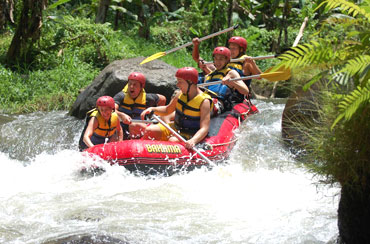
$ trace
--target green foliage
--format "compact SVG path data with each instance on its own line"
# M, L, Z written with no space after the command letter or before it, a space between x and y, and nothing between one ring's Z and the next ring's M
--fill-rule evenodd
M332 87L323 87L316 95L320 101L311 108L318 113L318 117L305 125L301 124L295 124L305 135L308 139L302 143L307 154L305 158L305 165L315 172L326 176L325 182L330 184L338 182L342 185L347 185L347 184L363 186L369 183L366 179L370 171L370 167L368 155L370 154L370 127L368 122L370 118L370 113L369 106L365 107L362 113L353 113L352 119L338 124L332 129L332 123L337 116L339 99Z
M12 112L33 111L38 109L35 104L44 104L39 109L66 109L77 94L77 91L91 81L94 75L114 60L143 56L149 56L160 51L165 51L190 41L195 37L204 36L227 27L227 10L231 1L206 1L202 0L188 1L165 1L117 0L111 1L106 24L94 24L95 14L99 5L99 0L57 0L51 2L44 14L41 36L35 48L35 59L32 63L24 64L20 63L12 71L2 65L0 78L4 84L0 90L0 109ZM269 31L259 26L251 26L252 21L243 12L237 11L232 14L233 25L239 23L241 27L232 34L246 37L248 41L248 54L252 56L266 55L271 53L273 46L271 42L279 36L279 29ZM161 58L164 61L177 67L188 66L197 67L191 56L191 46ZM200 55L207 60L211 60L211 54L215 45L226 45L228 36L225 34L201 43ZM4 63L4 58L10 43L13 29L9 33L0 35L0 64ZM151 34L149 41L142 38L138 38L137 33L144 23L138 20L141 14L145 15L150 27ZM276 63L276 59L257 61L260 68L264 70ZM289 30L288 42L292 43L297 32L294 25ZM117 13L121 14L118 25L122 30L114 31L112 27ZM16 1L15 18L19 18L22 5L22 1ZM311 14L310 9L306 7L305 14ZM258 1L266 8L266 1ZM294 18L298 24L303 18ZM242 5L243 1L235 1ZM53 102L57 99L63 102ZM281 5L276 7L281 10ZM293 8L297 8L295 2ZM252 2L258 5L257 1Z
M39 110L54 110L61 109L68 110L74 101L79 91L92 81L102 68L114 60L130 58L141 56L149 56L161 50L166 50L167 46L158 41L156 45L136 36L131 36L120 31L113 31L109 24L94 24L90 20L68 16L62 17L52 17L45 22L42 36L38 44L39 53L35 62L26 67L20 66L13 71L0 64L0 78L1 82L0 91L0 111L11 113L33 112ZM196 65L189 54L185 49L161 58L166 62L177 67ZM5 34L0 37L0 60L4 60L12 35Z
M311 124L298 123L294 124L310 139L301 143L308 153L308 166L318 173L326 175L329 182L339 182L343 185L356 183L356 185L369 184L365 180L370 173L369 157L370 153L370 122L370 61L369 36L370 14L369 1L365 1L363 6L342 0L328 0L321 3L327 7L327 11L343 11L346 15L335 13L323 23L321 31L328 33L338 33L326 36L319 33L314 39L307 43L293 48L280 57L284 60L279 66L287 66L293 69L317 69L321 71L303 86L307 89L314 84L325 83L325 87L321 88L319 97L320 102L316 106L319 116Z
M162 24L161 26L156 26L151 29L152 30L151 35L151 41L156 44L156 45L161 46L165 49L171 49L171 47L175 47L183 44L183 43L191 41L189 34L189 30L185 28L178 22L172 22L173 21Z
M364 106L368 105L370 100L370 80L368 80L367 85L364 87L359 86L354 90L343 98L343 100L338 104L340 114L338 116L335 120L331 128L333 129L336 124L343 118L347 121L351 120L354 114Z
M24 70L12 71L0 65L0 79L3 83L0 87L0 111L11 113L31 112L41 110L58 110L62 109L67 110L72 104L79 90L89 84L94 77L98 74L99 70L95 69L90 65L77 60L73 57L70 57L53 70L40 70L30 71Z
M53 9L59 6L60 5L61 5L70 1L72 0L60 0L54 3L49 6L48 5L48 9Z
M365 17L369 22L370 20L370 12L365 8L363 8L351 2L344 0L326 0L322 2L318 7L319 8L324 5L326 5L326 8L330 10L332 9L339 8L351 15L355 17L359 14Z
M99 68L105 67L107 64L123 55L123 54L118 47L120 43L117 43L119 33L115 32L111 29L109 24L96 24L87 19L77 18L70 16L56 17L58 16L49 16L47 20L44 23L43 35L39 42L39 54L36 60L37 66L42 67L58 65L60 58L67 54L76 55L83 61L94 65Z
M266 55L271 54L272 46L273 41L276 40L279 34L279 30L269 31L265 29L252 26L247 27L249 28L241 29L236 29L233 35L245 37L248 43L247 50L247 55L252 56L262 56ZM256 61L261 70L265 70L270 67L278 63L278 59L268 59L264 60ZM288 28L289 34L288 42L292 45L294 41L297 31L292 28Z
M339 28L345 29L348 34L340 39L332 38L320 38L307 44L299 45L280 57L285 61L280 65L286 65L292 68L308 66L313 67L319 67L323 69L321 77L329 77L329 80L342 85L352 80L357 89L353 91L348 90L349 95L345 96L340 104L341 112L333 123L333 127L343 118L350 120L352 115L357 112L361 112L361 105L364 103L368 104L370 101L369 90L365 88L368 84L370 75L370 61L368 44L370 35L368 30L370 19L368 15L367 9L341 0L325 1L329 8L341 7L350 14L357 15L361 21L343 21Z

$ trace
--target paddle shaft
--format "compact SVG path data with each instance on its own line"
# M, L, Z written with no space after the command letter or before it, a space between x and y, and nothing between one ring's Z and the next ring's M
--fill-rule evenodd
M259 56L253 57L249 57L253 60L259 60L268 59L275 58L279 55L276 54L275 55ZM245 58L241 58L239 59L231 59L230 62L244 62ZM213 63L213 61L205 61L204 64L209 64Z
M237 25L230 27L226 29L219 31L209 35L205 36L201 38L199 38L199 42L206 40L219 35L233 30L237 28L239 26ZM167 51L165 51L165 53L166 55L170 53L174 52L178 50L189 46L194 44L191 41L180 46Z
M188 141L184 138L174 130L166 123L162 120L157 115L153 114L152 116L160 123L166 128L174 135L180 140L185 143ZM209 164L214 164L213 162L204 155L197 149L194 147L191 149L193 150L200 156Z
M242 77L231 79L229 80L232 81L244 80L251 79L260 78L261 76L261 74L257 74L259 75L255 75ZM205 87L213 85L220 84L222 83L222 80L218 80L220 81L209 82L207 83L197 84L198 87Z
M132 119L131 122L134 123L153 123L157 121L151 120L144 120L136 119Z

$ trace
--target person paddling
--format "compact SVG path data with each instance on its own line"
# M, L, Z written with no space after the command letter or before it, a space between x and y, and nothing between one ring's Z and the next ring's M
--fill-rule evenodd
M163 95L151 93L146 93L144 89L146 82L146 77L142 73L136 72L132 72L128 77L128 84L121 92L117 93L114 97L116 111L121 120L121 125L123 129L125 138L140 138L142 135L147 125L142 123L132 123L132 119L140 119L140 115L145 108L156 106L160 106L165 105L166 99Z
M184 67L176 71L177 86L180 90L167 106L152 107L148 108L142 112L141 116L142 120L147 115L153 112L158 115L162 116L170 114L175 111L175 118L174 122L169 123L170 127L180 132L180 135L186 139L185 147L189 149L193 148L198 143L205 138L209 131L210 119L210 112L213 106L211 97L200 90L197 85L198 79L198 72L195 68L189 67ZM170 130L160 124L152 124L146 128L142 139L150 139L167 141L180 141L177 137L171 134Z
M115 104L113 98L109 96L103 96L98 98L96 103L96 107L88 112L87 115L85 127L81 135L79 143L79 147L80 151L98 144L102 144L108 142L117 141L122 141L123 135L118 116L114 111L115 109Z
M245 94L246 96L249 92L249 89L242 80L234 81L230 81L231 79L240 77L238 72L228 67L229 61L230 63L231 54L230 50L226 47L216 47L213 52L213 59L216 70L212 72L206 76L205 83L218 81L222 80L223 83L209 86L208 87L209 90L217 94L217 98L221 103L220 107L223 108L221 112L231 110L232 106L236 103L243 102Z
M198 74L198 83L203 83L206 75L207 75L216 69L213 63L205 64L204 59L199 56L199 43L200 45L199 37L198 39L197 37L192 40L193 46L192 56L193 60L197 63L198 67L203 71Z
M231 52L231 58L234 59L244 59L244 61L236 62L229 62L228 67L237 71L241 77L246 76L257 75L262 73L258 66L256 65L255 61L248 56L246 55L247 45L247 40L242 37L236 36L232 36L228 41L229 48ZM246 80L244 81L250 90L250 88L251 80Z

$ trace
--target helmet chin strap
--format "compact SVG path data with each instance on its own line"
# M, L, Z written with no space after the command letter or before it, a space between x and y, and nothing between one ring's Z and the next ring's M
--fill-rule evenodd
M190 88L192 84L192 83L187 80L186 81L188 85L187 92L186 93L188 101L189 99L189 94Z

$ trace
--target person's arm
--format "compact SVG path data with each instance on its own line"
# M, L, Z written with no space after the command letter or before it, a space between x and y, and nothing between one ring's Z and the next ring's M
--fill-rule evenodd
M119 111L119 107L124 99L125 94L121 91L122 92L117 93L113 98L115 102L115 111L123 123L127 124L131 124L131 117L123 112Z
M243 65L243 72L245 76L256 75L257 75L262 73L258 66L256 64L254 60L253 60L249 57L247 57L244 62Z
M206 75L213 71L211 67L213 66L207 66L209 65L205 64L203 58L200 57L199 52L199 38L195 37L197 38L193 38L192 43L193 41L193 45L192 56L193 60L197 63L198 66L204 73Z
M117 125L116 125L118 137L118 141L123 141L123 131L121 127L120 122L121 121L117 120Z
M141 119L144 120L146 115L151 113L152 112L160 116L165 116L175 111L176 107L176 104L181 93L178 93L170 102L167 106L150 107L144 110L141 114Z
M185 147L189 149L193 148L196 144L203 140L206 135L208 134L210 123L210 107L211 105L210 100L206 99L202 102L200 109L200 128L192 138L188 140L185 144Z
M193 38L192 42L193 44L192 57L194 61L198 64L199 62L199 42L200 44L199 39L198 37L195 38Z
M88 145L89 149L90 147L94 146L94 145L90 139L93 134L93 132L98 126L98 122L96 118L94 117L92 117L89 122L84 134L83 140L87 147Z
M128 115L123 112L121 112L118 110L119 106L116 102L115 107L115 111L120 119L121 119L124 124L131 124L132 118Z
M247 95L249 92L249 90L247 86L242 80L234 81L230 81L230 79L239 78L240 76L238 72L234 70L232 70L228 72L228 73L223 79L223 84L235 89L239 91L238 92L244 95Z
M215 69L214 65L212 64L205 64L203 59L201 58L199 58L198 65L198 67L202 70L205 75L207 75L213 71L214 70L215 70ZM213 68L214 66L214 69L211 69Z
M166 97L160 94L157 94L158 97L157 106L165 106L166 102Z

